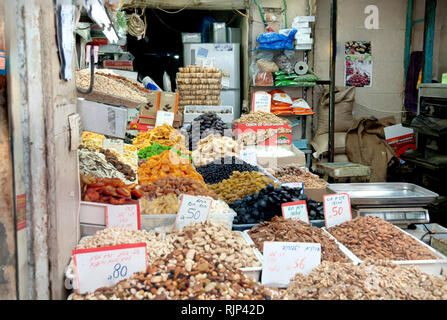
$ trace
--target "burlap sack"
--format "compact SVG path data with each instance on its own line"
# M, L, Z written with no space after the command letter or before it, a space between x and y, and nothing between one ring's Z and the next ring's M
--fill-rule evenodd
M336 86L335 91L335 99L334 103L335 115L335 123L334 132L346 132L355 122L352 113L355 95L355 87L337 88ZM321 98L318 109L318 128L315 135L320 135L329 132L329 89L326 89Z

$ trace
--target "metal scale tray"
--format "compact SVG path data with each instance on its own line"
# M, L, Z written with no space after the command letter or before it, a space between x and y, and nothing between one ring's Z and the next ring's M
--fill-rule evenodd
M436 199L439 195L431 191L411 183L397 182L396 183L390 182L388 183L351 183L329 184L327 187L328 191L334 193L346 193L350 196L351 205L359 207L423 207Z

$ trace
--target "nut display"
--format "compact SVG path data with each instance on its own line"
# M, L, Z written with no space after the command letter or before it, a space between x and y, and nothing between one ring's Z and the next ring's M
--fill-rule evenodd
M229 204L233 203L235 200L240 199L247 195L255 194L260 190L264 188L269 184L273 183L272 179L261 173L256 171L250 171L252 172L244 171L245 172L234 171L230 177L216 184L211 184L207 186L212 190L224 201Z
M133 204L139 204L138 199L140 199L143 194L141 190L137 188L137 184L132 184L126 185L124 182L117 178L102 178L87 176L80 174L81 188L81 200L86 201L104 203L109 203L114 205Z
M357 266L352 264L335 262L323 261L318 267L314 269L307 275L297 273L288 285L286 299L297 300L309 299L322 300L434 300L447 300L447 279L445 275L441 277L427 274L415 266L402 267L389 262L379 261L367 261Z
M240 148L237 142L230 137L217 135L210 135L205 138L200 140L198 147L192 152L192 156L193 162L196 166L202 166L219 159L223 157L234 157L238 156L240 152Z
M316 175L311 173L307 170L294 165L290 165L288 166L280 167L276 168L272 168L266 169L270 174L277 178L280 182L284 183L293 182L302 182L305 188L326 188L327 182L321 179Z
M256 267L262 265L254 253L253 249L242 237L239 233L230 230L222 224L208 221L206 222L191 224L177 231L167 235L166 239L171 242L176 249L188 249L208 257L212 258L217 262L224 263L234 268ZM187 264L185 265L186 271L192 266Z
M164 195L173 194L177 196L181 194L187 194L201 196L209 196L213 198L213 199L217 199L217 195L212 190L208 190L201 182L194 178L181 176L168 175L159 178L144 185L141 189L143 191L143 195L145 199L152 199L157 198Z
M189 109L185 109L184 113L206 113L213 112L219 114L228 114L232 113L232 109L231 108L227 108L219 110L213 111L204 111L193 108L187 108ZM207 94L206 92L202 94Z
M198 167L197 170L203 177L205 182L209 184L215 184L220 182L225 179L228 179L235 171L242 172L248 172L259 171L259 167L251 165L240 159L235 157L224 157L218 159L211 163Z
M177 130L171 126L164 124L146 132L140 132L137 137L133 141L133 145L137 147L139 150L147 147L151 145L156 142L161 145L174 147L175 149L180 151L183 154L189 154L185 143L185 137Z
M334 237L356 255L359 259L365 259L369 258L374 259L405 260L424 260L439 259L428 249L390 223L380 218L372 216L361 217L359 216L352 220L330 228L328 230Z
M132 167L118 159L119 153L115 151L115 152L109 149L101 149L100 152L105 155L106 160L114 166L119 172L123 173L123 174L128 181L136 182L136 173L132 168ZM120 159L123 160L125 159Z
M149 266L145 271L134 274L131 278L124 280L113 286L98 289L93 293L81 295L75 293L72 300L187 300L228 300L232 299L243 300L269 300L278 296L277 292L262 285L251 278L246 276L239 270L229 267L225 264L218 263L212 258L194 250L178 249L169 254L165 258L159 259Z
M150 158L138 168L138 176L139 184L142 186L163 177L170 175L181 177L189 177L197 180L203 184L205 184L201 175L194 170L188 158L179 155L171 150L167 150L159 155Z
M96 70L95 72L93 90L103 93L125 98L131 100L142 102L147 102L146 90L140 85L131 81L126 78ZM84 69L76 72L76 86L82 88L87 89L90 84L90 69Z
M132 181L127 180L124 174L116 169L113 165L107 161L105 155L97 151L88 149L78 149L79 165L79 170L81 174L85 175L89 175L100 178L117 178L128 184L132 184Z
M103 247L119 245L124 244L145 243L147 247L148 263L149 264L153 263L157 258L165 256L173 250L173 246L160 235L142 230L137 230L123 229L115 227L111 228L108 228L98 231L92 236L81 239L75 249L85 249Z
M228 127L217 114L213 112L204 113L199 116L192 121L191 126L187 130L189 138L189 147L191 151L197 149L200 139L205 138L210 135L217 135L224 136L224 130L229 128Z
M258 111L254 112L252 112L248 114L242 115L239 119L232 121L235 123L239 123L243 124L248 123L253 123L274 124L282 124L286 123L288 124L291 122L287 120L279 117L278 117L272 113L268 112Z
M248 231L249 235L260 251L263 252L263 247L264 241L294 242L321 243L321 257L322 261L342 262L349 262L348 258L341 252L336 242L327 235L322 229L311 226L301 221L295 221L291 219L285 219L282 217L275 217L269 222L262 222Z
M257 192L246 195L241 199L236 200L229 205L238 214L235 219L235 223L240 224L245 224L256 223L260 221L270 221L275 216L282 216L281 203L303 200L307 198L303 195L301 195L301 190L298 188L290 188L286 186L280 186L270 183L257 191Z

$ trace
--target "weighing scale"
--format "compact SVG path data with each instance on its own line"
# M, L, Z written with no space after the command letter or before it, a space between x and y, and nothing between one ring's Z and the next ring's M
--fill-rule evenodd
M385 220L402 228L406 228L411 224L429 223L430 219L428 210L423 208L437 198L438 194L414 184L406 183L341 183L337 184L329 184L327 187L328 191L334 193L345 193L349 195L352 208L352 214L353 218L357 216L376 216Z

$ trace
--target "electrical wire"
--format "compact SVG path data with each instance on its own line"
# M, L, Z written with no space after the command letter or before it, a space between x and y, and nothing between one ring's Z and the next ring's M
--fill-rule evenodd
M183 32L178 30L174 28L173 28L163 21L158 15L155 10L156 9L152 9L152 11L158 20L165 26L172 31L176 32L177 33L181 33Z
M257 6L259 10L261 18L266 29L268 26L268 25L265 18L263 13L262 10L262 9L258 3L257 0L254 0L254 2Z
M184 10L190 6L195 0L190 0L184 7L176 11L168 11L159 7L157 7L155 8L169 14L176 14Z
M140 14L144 16L144 22L141 18L141 16L137 14L137 10L135 8L135 12L128 17L127 27L128 29L128 33L133 36L137 38L139 40L145 37L147 25L146 20L145 12L145 8L142 9L142 14Z

